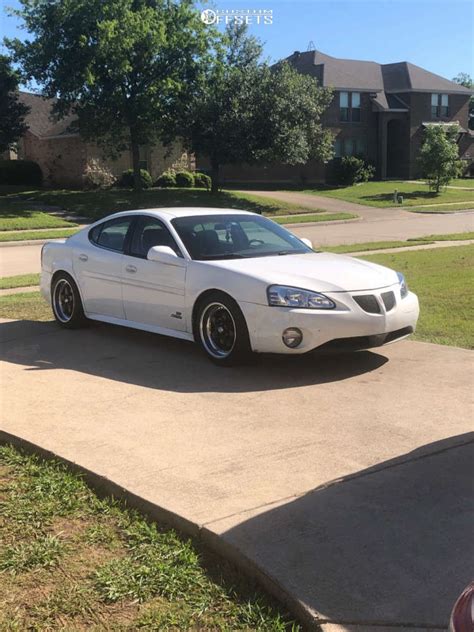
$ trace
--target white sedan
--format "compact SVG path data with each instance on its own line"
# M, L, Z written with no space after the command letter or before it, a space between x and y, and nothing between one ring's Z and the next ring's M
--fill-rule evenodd
M65 240L47 243L42 250L41 290L45 299L51 303L55 318L62 327L75 328L92 319L198 342L210 359L223 366L241 361L252 352L300 354L317 349L321 351L372 348L402 339L414 332L419 313L418 298L408 289L403 275L385 267L350 257L313 251L310 241L300 239L273 221L253 213L228 209L196 208L171 208L120 212L101 220Z

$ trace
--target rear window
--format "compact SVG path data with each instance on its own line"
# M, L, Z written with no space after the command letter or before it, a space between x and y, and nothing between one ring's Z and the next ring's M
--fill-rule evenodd
M118 252L123 252L126 237L128 232L133 218L131 217L120 217L100 224L89 231L89 237L90 241L98 246Z

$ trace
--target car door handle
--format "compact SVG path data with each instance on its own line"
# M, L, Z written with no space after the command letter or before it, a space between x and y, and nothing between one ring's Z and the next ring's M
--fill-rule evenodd
M135 273L137 272L137 268L135 266L131 265L127 265L125 269L126 269L127 272L131 273Z
M88 260L88 256L85 254L80 254L79 256L79 260L84 261L82 262L86 262Z

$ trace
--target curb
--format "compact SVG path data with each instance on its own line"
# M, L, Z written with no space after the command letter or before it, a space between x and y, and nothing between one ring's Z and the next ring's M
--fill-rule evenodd
M122 501L129 507L138 511L150 519L165 526L175 529L197 540L208 548L213 553L230 562L251 581L258 583L260 587L284 607L302 624L305 631L312 632L319 632L321 628L315 615L303 602L289 594L277 581L273 579L244 554L235 546L227 542L204 526L192 522L130 491L111 480L30 441L0 429L0 446L9 444L29 454L35 454L46 460L58 460L65 464L73 472L82 476L85 481L99 497L111 496Z
M28 240L7 241L5 242L0 242L0 248L17 247L35 245L43 245L48 242L57 241L61 239L68 239L66 238L52 238L48 239Z

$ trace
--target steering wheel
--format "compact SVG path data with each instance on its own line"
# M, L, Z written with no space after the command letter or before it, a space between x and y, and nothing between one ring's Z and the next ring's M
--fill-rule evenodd
M257 239L250 239L249 242L249 246L253 245L251 244L260 245L264 245L265 242L263 240Z

